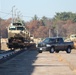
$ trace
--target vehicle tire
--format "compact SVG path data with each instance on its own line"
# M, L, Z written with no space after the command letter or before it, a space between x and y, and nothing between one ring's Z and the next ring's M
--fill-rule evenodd
M68 47L66 51L67 53L71 53L71 47Z
M10 50L13 50L13 48L10 48Z
M57 53L59 53L59 50L54 51Z
M55 50L53 46L52 48L51 46L50 53L54 53Z
M39 53L42 53L41 49L40 51L39 49Z

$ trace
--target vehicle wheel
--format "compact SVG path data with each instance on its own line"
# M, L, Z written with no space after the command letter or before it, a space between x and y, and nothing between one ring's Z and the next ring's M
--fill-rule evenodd
M42 53L41 49L40 51L39 49L39 53Z
M59 50L54 51L57 53L59 53Z
M54 53L55 50L53 46L52 48L51 46L50 53Z
M66 51L67 53L71 53L71 47L68 47Z
M10 48L10 50L13 50L13 48Z

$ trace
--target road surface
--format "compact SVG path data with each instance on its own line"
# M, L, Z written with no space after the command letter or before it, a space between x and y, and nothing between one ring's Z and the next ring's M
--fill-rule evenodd
M64 50L64 52L54 53L53 54L49 52L38 53L37 50L29 50L31 51L26 51L20 54L8 61L2 64L0 64L0 75L76 75L76 50L73 50L71 54L67 54Z

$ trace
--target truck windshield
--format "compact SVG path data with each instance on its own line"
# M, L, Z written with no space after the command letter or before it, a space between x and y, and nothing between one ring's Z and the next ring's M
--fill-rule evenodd
M47 39L43 40L44 43L55 42L55 39L53 38L45 38Z
M17 30L24 30L24 27L17 27Z
M16 30L16 27L15 26L11 26L10 25L9 30Z
M9 28L9 30L16 30L16 28Z

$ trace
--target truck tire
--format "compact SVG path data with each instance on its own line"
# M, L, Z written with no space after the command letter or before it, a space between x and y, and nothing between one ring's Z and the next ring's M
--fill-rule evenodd
M55 49L56 48L52 47L50 49L50 53L54 53Z
M71 47L68 47L66 51L67 53L71 53Z
M39 49L39 53L42 53L41 49L40 51Z

